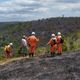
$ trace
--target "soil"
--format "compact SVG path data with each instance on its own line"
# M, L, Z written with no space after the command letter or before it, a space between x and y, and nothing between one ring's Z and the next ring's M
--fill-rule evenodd
M0 65L0 80L80 80L80 51L76 52L68 53L62 55L53 57L47 56L46 56L47 54L42 57L32 58L28 59L26 58L19 60L12 61L6 64L2 65Z

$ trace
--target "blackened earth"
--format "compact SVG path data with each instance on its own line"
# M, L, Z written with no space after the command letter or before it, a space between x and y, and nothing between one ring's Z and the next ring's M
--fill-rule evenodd
M28 59L24 59L16 61L14 61L8 64L6 64L2 66L0 66L0 80L80 80L80 52L73 52L71 53L67 53L60 56L51 57L45 56L37 58Z

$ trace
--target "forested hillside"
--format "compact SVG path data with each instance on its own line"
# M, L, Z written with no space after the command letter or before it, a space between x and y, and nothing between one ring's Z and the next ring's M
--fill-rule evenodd
M80 17L59 17L55 18L51 18L39 20L34 21L22 22L12 22L0 23L0 46L2 51L2 48L4 45L10 43L8 42L13 42L14 46L14 51L17 52L18 48L19 45L22 37L23 34L24 36L24 34L28 36L30 35L32 31L35 31L36 32L36 36L38 36L40 38L39 47L41 47L45 46L49 39L52 33L57 33L58 31L62 32L62 33L64 40L64 48L63 46L64 51L76 50L80 50Z

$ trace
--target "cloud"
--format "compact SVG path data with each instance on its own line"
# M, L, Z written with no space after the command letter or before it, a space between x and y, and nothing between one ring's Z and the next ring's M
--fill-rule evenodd
M80 0L56 0L56 2L65 3L76 3L80 2Z
M0 21L1 21L3 17L3 21L6 20L11 21L18 20L16 21L25 20L23 21L27 20L30 20L42 18L52 17L55 16L53 17L57 16L61 16L63 14L67 16L80 16L80 0L5 0L7 1L2 1L0 4ZM74 14L70 14L72 13L74 12Z
M45 9L44 6L41 3L34 0L29 0L28 2L27 0L14 0L14 1L11 0L11 1L7 1L7 2L5 2L0 5L0 14L13 14L14 13L14 14L28 14L28 13L30 14L30 13L33 13L35 12L38 11L39 8L39 13L41 9L41 11L45 11L43 9ZM43 8L43 9L42 9Z

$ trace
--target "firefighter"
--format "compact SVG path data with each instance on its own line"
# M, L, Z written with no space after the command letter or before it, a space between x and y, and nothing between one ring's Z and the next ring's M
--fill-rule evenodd
M36 51L37 44L39 40L35 35L35 32L32 32L32 35L27 38L29 49L29 56L32 57L35 55L35 51Z
M56 44L57 42L55 34L53 34L52 33L51 38L47 44L48 45L50 45L51 46L50 51L51 56L54 56L55 54L56 48Z
M12 52L13 52L12 48L13 50L13 43L9 43L11 44L5 46L4 49L4 51L6 58L11 58L13 54Z
M61 32L58 32L57 35L57 45L58 55L61 55L62 53L62 48L63 40L61 34Z
M28 52L28 47L26 38L27 38L24 34L23 37L21 41L21 45L20 48L21 52L20 53L24 56L26 56Z

